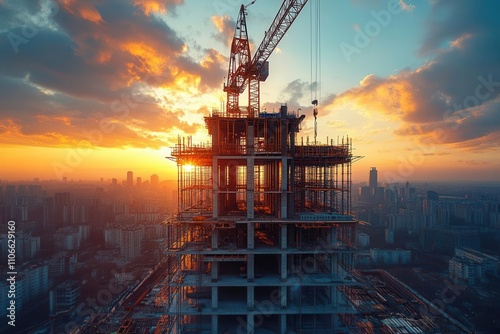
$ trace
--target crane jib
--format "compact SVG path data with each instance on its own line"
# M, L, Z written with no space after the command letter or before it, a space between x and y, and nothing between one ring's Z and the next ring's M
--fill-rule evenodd
M268 59L276 47L307 2L309 0L284 0L270 27L266 32L263 40L252 58L250 54L246 23L246 6L241 5L231 49L231 53L228 73L227 82L224 86L224 91L227 92L227 111L230 113L240 113L238 102L239 94L243 93L248 83L249 87L249 95L248 116L252 117L259 112L260 94L260 88L259 81L265 81L269 74L269 64Z

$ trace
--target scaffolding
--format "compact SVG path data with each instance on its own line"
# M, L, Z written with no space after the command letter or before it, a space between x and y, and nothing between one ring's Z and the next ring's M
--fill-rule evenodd
M251 118L214 111L204 119L211 138L211 144L195 145L190 138L180 139L172 151L172 159L178 163L178 218L170 224L166 250L170 263L169 274L167 312L162 321L168 325L168 333L266 333L338 333L349 332L348 316L356 312L350 300L348 287L357 284L352 275L355 246L356 222L350 215L351 163L359 157L352 156L352 142L350 138L326 141L328 144L297 143L301 123L305 116L289 111L284 104L278 113L263 113Z

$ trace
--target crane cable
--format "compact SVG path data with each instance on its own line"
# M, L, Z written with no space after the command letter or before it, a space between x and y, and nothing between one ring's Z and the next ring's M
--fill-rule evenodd
M314 106L313 110L314 122L314 143L316 146L317 140L317 125L318 105L318 101L321 100L321 90L320 86L321 80L321 42L320 44L321 36L320 34L321 30L321 10L320 5L321 1L317 0L313 0L310 9L310 53L311 63L310 67L311 83L311 102ZM319 90L319 96L317 95Z

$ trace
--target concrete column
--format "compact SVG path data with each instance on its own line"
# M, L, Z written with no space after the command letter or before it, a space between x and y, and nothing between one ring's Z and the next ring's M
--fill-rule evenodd
M332 253L330 256L330 264L331 270L330 268L331 274L332 275L336 276L339 274L338 261L338 253Z
M253 311L255 306L255 300L254 302L255 296L255 287L253 286L248 286L247 289L247 307L249 311Z
M281 286L280 296L281 298L281 308L284 309L287 307L287 287L285 286Z
M247 227L247 248L250 249L254 249L255 241L255 227L254 222L248 222Z
M255 184L254 175L255 177L254 170L254 157L252 156L247 158L247 166L246 170L247 178L246 201L247 209L247 218L249 219L253 219L254 217L254 204L255 206L254 199Z
M211 318L211 333L214 334L219 334L218 327L218 316L216 315L212 315Z
M249 334L253 334L254 332L254 314L247 314L247 333Z
M330 242L332 246L336 246L337 242L337 228L334 226L333 225L330 229Z
M288 188L288 177L287 158L286 156L282 156L281 165L281 170L282 174L281 183L281 219L287 219L288 217L288 213L287 200L288 198L287 194Z
M280 230L281 235L280 237L281 241L280 243L281 249L286 249L287 247L287 224L283 223L281 226L281 232Z
M280 316L280 333L282 334L286 334L287 332L286 320L286 316L287 315L283 314L281 315Z
M219 263L215 261L213 262L211 262L211 280L212 282L216 282L218 279L219 273L218 275L219 267Z
M247 229L247 247L249 250L253 250L255 245L254 246L255 240L255 227L253 222L248 222ZM254 278L254 254L248 254L247 259L247 278L249 282L253 282Z
M249 282L253 282L255 277L254 267L255 263L254 258L254 254L248 254L247 259L247 279Z
M219 229L214 229L212 230L211 243L211 248L213 249L217 249L218 247L218 241L219 233Z
M281 281L283 282L287 280L287 273L288 269L287 262L287 254L281 254L281 261L280 267Z
M228 164L228 191L231 191L227 195L228 200L227 205L227 207L229 211L234 210L237 208L236 201L236 193L235 193L237 190L236 186L237 180L238 164L234 161L230 161Z
M334 308L338 307L338 294L339 292L336 286L331 286L331 298L332 304Z
M212 173L212 180L213 184L212 189L213 192L212 197L212 217L217 219L218 215L218 205L219 183L219 179L217 173L217 167L218 161L216 157L213 158Z
M218 308L218 287L213 287L211 288L212 292L212 309L214 309L214 310Z

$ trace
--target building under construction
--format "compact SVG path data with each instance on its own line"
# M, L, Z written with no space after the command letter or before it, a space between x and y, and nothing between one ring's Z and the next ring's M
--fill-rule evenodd
M228 75L224 90L227 94L226 110L215 110L204 119L211 139L210 144L196 145L190 138L180 139L172 151L172 158L178 165L178 216L172 224L166 251L169 257L168 290L164 293L167 312L161 322L162 333L347 333L349 320L355 311L348 298L349 287L356 284L351 274L355 249L356 221L350 216L351 164L353 160L350 138L331 140L321 145L316 142L316 121L314 142L298 137L305 116L282 105L277 113L260 112L260 82L268 77L268 58L308 0L284 0L264 39L251 59L245 16L247 6L241 6L232 43ZM239 107L239 96L249 85L248 107ZM314 100L313 114L316 120L318 101Z
M350 138L325 145L296 142L304 115L289 112L284 104L279 113L262 113L255 117L214 112L204 119L212 140L211 145L195 145L189 140L180 140L171 153L178 165L178 189L179 211L176 221L172 224L167 253L171 256L168 301L168 314L164 320L171 333L299 333L344 332L343 318L355 311L344 294L349 285L356 284L351 277L355 247L356 222L350 215L351 164L353 160Z

